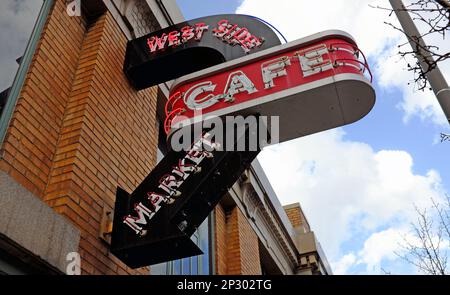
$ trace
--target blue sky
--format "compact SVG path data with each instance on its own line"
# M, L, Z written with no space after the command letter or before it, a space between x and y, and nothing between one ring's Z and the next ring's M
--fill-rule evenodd
M448 169L450 142L440 144L438 135L442 132L450 133L450 129L431 92L414 91L414 86L406 84L413 78L405 69L406 62L397 56L397 45L404 41L401 35L384 25L384 21L396 22L386 12L373 10L368 4L388 6L386 0L371 0L361 1L335 0L328 7L321 10L321 16L310 12L312 1L261 0L176 0L187 20L208 15L237 12L258 16L275 25L290 41L326 29L342 29L353 35L361 48L369 57L369 63L375 75L374 85L377 95L375 107L365 118L349 126L298 139L263 151L259 158L282 204L300 202L336 273L359 274L382 274L382 269L399 274L417 273L416 269L403 262L392 252L399 251L399 236L408 236L409 224L415 219L413 203L422 208L429 207L431 197L441 199L450 188L450 173ZM450 66L448 62L441 68L449 81ZM438 39L429 41L444 46L450 46ZM279 165L288 161L289 165Z

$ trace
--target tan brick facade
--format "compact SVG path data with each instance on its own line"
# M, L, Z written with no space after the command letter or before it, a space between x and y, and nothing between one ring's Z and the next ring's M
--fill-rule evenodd
M310 231L311 230L308 222L303 212L299 203L298 203L293 204L284 206L284 209L293 227L301 229L305 233Z
M78 17L68 17L63 0L57 0L50 14L31 65L1 151L0 169L5 171L21 184L75 224L81 230L80 253L82 257L82 270L84 274L107 274L148 273L148 269L133 271L109 253L108 248L98 237L102 209L113 209L117 185L131 192L143 179L155 164L156 158L157 137L155 116L156 112L156 88L138 92L134 91L126 79L122 70L125 53L126 39L110 14L106 13L90 24Z
M258 237L251 227L247 220L238 207L225 211L223 207L219 204L216 208L215 212L216 220L215 236L216 268L216 273L220 275L256 275L261 274L261 269L259 249Z
M221 204L218 204L215 209L215 227L214 231L215 235L214 239L215 251L216 255L215 256L215 272L218 274L227 274L227 250L226 221L226 213L224 209Z
M56 0L49 15L20 94L3 144L0 148L0 169L10 175L13 180L28 190L52 209L63 216L81 233L78 251L81 255L82 274L149 274L148 267L137 270L130 269L109 252L109 246L99 238L102 212L114 209L115 194L118 186L131 193L155 166L158 141L158 131L156 119L157 87L136 92L123 74L123 68L127 39L109 11L94 20L87 20L82 17L69 17L66 12L65 0ZM246 217L236 204L232 208L229 201L226 208L220 204L215 208L214 242L215 273L222 275L257 275L262 273L260 251L258 237ZM294 227L303 225L301 207L285 210ZM77 248L78 241L72 247Z
M300 209L299 207L297 208L289 208L285 209L285 211L293 227L296 227L301 226L302 223Z

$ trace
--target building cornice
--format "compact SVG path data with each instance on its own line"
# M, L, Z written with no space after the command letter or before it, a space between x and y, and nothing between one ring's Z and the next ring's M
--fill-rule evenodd
M247 218L251 226L257 235L262 244L275 262L283 274L294 274L298 266L298 260L299 254L294 242L289 232L293 228L286 225L283 221L283 216L284 212L278 200L275 205L272 199L276 196L269 196L269 193L275 194L272 192L267 192L266 187L271 185L269 183L261 184L261 178L265 181L265 176L261 170L256 173L254 169L249 169L244 174L242 178L230 189L230 194L234 201Z

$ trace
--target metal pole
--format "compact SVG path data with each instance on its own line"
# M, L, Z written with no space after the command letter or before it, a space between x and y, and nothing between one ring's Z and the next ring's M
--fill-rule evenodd
M434 60L430 53L421 48L425 48L426 45L412 19L401 0L390 0L391 5L405 33L408 37L409 42L412 48L416 52L416 56L424 72L428 71L428 65L427 61L431 63L435 61ZM437 66L427 73L426 77L429 82L448 121L450 124L450 89L441 71Z

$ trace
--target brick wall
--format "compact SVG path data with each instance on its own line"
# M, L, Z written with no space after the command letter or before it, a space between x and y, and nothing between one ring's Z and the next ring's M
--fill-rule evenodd
M291 223L294 228L300 228L305 232L309 232L310 228L308 223L299 204L295 203L296 204L287 205L283 207Z
M247 220L238 207L235 207L227 211L219 204L216 208L216 235L215 239L216 251L216 272L220 275L224 274L231 275L256 275L261 274L261 269L258 239L256 234L251 227Z
M85 32L86 24L82 18L76 18L64 17L63 13L65 6L61 1L57 1L49 17L25 81L2 148L3 160L0 161L0 168L10 174L30 191L39 197L43 197L46 186L49 180L52 163L61 127L65 109L72 86L72 82L77 68L78 58Z
M8 173L17 181L75 224L81 230L80 253L82 257L82 269L84 274L107 274L148 273L148 269L131 270L109 253L108 248L98 237L102 209L113 209L116 187L120 186L130 192L139 184L154 166L156 158L157 134L155 117L156 111L156 88L138 92L133 90L122 72L126 43L126 39L111 15L107 13L89 25L81 18L68 16L62 0L57 0L46 25L17 104L2 150L3 157L0 161L0 168Z
M300 214L300 208L286 208L285 211L293 227L296 227L301 226L302 222Z
M232 275L241 274L242 270L242 261L241 263L242 255L240 245L239 222L238 218L239 208L235 207L227 212L226 213L226 252L227 270L227 274Z
M214 229L215 237L215 260L216 274L222 275L223 274L227 274L227 247L226 238L227 238L226 231L226 213L224 209L221 204L218 204L215 209L215 231Z

